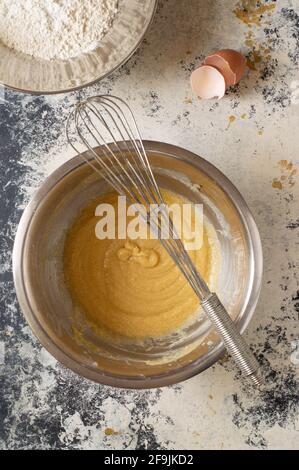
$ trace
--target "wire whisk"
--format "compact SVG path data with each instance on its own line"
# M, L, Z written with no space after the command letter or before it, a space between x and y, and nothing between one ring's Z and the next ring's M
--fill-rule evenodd
M203 309L221 337L227 349L245 376L250 377L256 386L260 386L262 382L258 372L259 364L216 294L210 291L207 284L195 267L181 239L178 234L155 178L134 116L128 104L121 99L111 95L99 95L78 103L71 112L67 121L66 132L68 141L75 151L83 156L88 164L108 182L120 195L124 195L134 204L139 204L144 208L143 217L187 280L198 297ZM152 206L159 208L158 217L152 217ZM165 236L166 227L169 236ZM81 153L87 149L88 153Z

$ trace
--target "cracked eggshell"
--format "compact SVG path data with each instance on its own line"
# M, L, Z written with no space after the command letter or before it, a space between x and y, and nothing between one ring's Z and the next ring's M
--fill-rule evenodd
M223 76L225 80L227 88L239 82L239 81L245 73L246 63L245 57L240 53L234 50L230 49L223 49L205 58L204 64L215 67Z
M192 72L191 76L191 84L192 90L196 93L199 98L204 99L209 99L216 98L221 99L224 95L226 89L226 85L225 80L222 74L214 67L207 65L203 65Z

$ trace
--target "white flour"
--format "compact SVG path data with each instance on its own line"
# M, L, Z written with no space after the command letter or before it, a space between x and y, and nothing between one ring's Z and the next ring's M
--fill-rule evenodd
M18 51L48 60L57 58L66 59L77 56L82 53L95 49L110 27L117 12L118 0L0 0L0 39L5 45Z

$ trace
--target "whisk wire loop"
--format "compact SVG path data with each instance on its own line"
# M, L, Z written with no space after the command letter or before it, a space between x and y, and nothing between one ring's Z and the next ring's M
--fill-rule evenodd
M108 95L104 95L89 98L85 101L78 103L68 122L67 131L67 137L73 148L78 152L78 149L71 138L70 125L73 118L77 134L82 144L89 150L89 155L94 159L86 158L88 162L97 172L101 174L116 191L127 196L133 203L142 204L146 209L146 215L145 219L154 234L160 238L162 244L181 271L186 276L188 281L195 292L201 299L210 293L205 282L198 274L190 257L186 251L182 242L178 235L158 186L148 159L134 115L128 105L122 99ZM153 203L159 207L159 217L153 220L150 216L150 207ZM169 236L164 238L160 235L166 231L166 226Z

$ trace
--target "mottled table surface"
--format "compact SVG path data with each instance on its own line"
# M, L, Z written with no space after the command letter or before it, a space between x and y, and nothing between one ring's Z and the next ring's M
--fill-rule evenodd
M298 390L299 348L298 233L299 229L298 198L299 179L296 173L299 163L299 0L262 1L262 8L245 15L241 4L251 5L256 2L180 0L160 1L156 17L140 49L122 68L100 83L77 93L57 96L35 97L6 90L0 101L1 262L0 363L0 447L10 449L181 449L298 448ZM231 360L224 360L198 376L175 386L147 391L120 390L94 384L79 377L56 362L34 338L19 309L12 278L11 257L14 235L22 212L31 195L47 175L71 155L65 143L64 128L68 107L78 99L100 92L112 92L127 99L136 113L145 138L170 142L198 153L220 168L236 185L249 204L260 230L264 252L264 276L260 300L253 319L245 335L258 354L267 378L268 390L262 395L241 384ZM209 52L229 46L247 54L249 68L245 78L220 101L201 102L192 95L189 84L190 73Z

